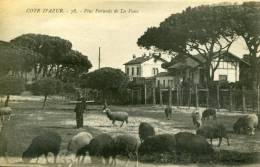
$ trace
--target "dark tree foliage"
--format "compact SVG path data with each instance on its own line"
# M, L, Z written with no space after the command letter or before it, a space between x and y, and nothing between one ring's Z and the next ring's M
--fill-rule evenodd
M27 48L23 47L19 47L7 42L1 41L0 42L0 77L1 75L5 75L8 73L21 74L19 73L31 71L33 67L33 60L40 55Z
M62 82L60 80L53 78L48 77L44 77L34 82L31 87L31 91L35 94L38 95L42 95L44 96L43 107L44 109L47 99L47 98L49 95L53 95L57 94L61 91L62 87Z
M102 91L103 94L103 98L106 99L111 102L114 100L117 102L124 99L122 99L124 94L125 96L128 83L128 78L125 73L120 70L121 69L116 69L108 67L104 67L104 68L99 69L84 75L82 75L81 80L81 86L85 88L89 88L96 89Z
M198 6L200 7L190 8L190 7L181 13L174 14L169 17L162 22L158 28L154 27L150 28L139 38L137 43L138 45L149 49L149 48L154 47L161 50L171 52L177 52L183 59L187 57L191 58L197 62L202 66L204 66L206 79L207 82L211 82L214 77L214 73L217 68L222 55L223 51L228 51L231 45L236 39L236 35L229 25L230 19L232 19L230 11L228 9L233 7L223 6ZM217 66L212 66L211 63L216 56L216 54L219 55ZM193 56L197 54L202 55L204 60L197 59L197 58Z
M258 2L245 2L244 4L239 6L235 6L232 11L233 20L232 20L231 24L232 28L245 42L249 52L249 54L246 59L251 65L250 69L247 72L251 73L249 78L247 77L250 87L255 88L257 83L259 84L259 77L258 73L259 69L259 66L257 58L260 51L259 47L260 43L260 3Z
M13 76L12 76L6 75L8 76L4 76L0 77L0 94L2 95L6 95L7 97L5 101L5 106L8 106L10 95L17 95L24 91L25 85L24 80L20 78Z
M33 70L35 75L36 80L41 74L43 78L44 77L55 77L61 79L66 79L67 73L73 73L73 76L77 77L80 73L84 72L88 72L88 71L92 66L87 56L84 55L77 51L72 50L72 44L70 41L63 39L59 37L45 35L37 34L24 34L10 41L19 46L23 46L28 48L42 55L36 58L38 59L34 59L34 66Z

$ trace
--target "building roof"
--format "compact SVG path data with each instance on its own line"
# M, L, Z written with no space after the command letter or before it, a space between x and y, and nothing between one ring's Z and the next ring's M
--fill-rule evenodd
M186 67L194 68L200 65L197 61L189 57L187 57L184 61L175 63L169 66L168 68L173 68L177 69L181 68ZM232 53L223 51L221 54L224 55L224 54L229 57L231 57L231 58L236 60L237 61L241 62L247 65L251 65L250 64L237 56ZM207 62L206 61L206 59L201 55L200 54L192 56L197 59L203 63ZM218 54L215 54L214 57L217 58Z
M130 65L137 64L141 64L153 58L164 62L168 62L167 61L160 57L156 56L141 56L143 57L138 57L129 61L123 65Z

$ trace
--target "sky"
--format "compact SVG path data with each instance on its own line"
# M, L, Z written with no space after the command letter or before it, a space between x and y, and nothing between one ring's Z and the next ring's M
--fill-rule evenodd
M7 41L26 33L44 34L54 36L58 36L64 39L71 41L73 45L73 49L80 51L82 54L87 55L93 66L91 70L98 69L98 48L101 47L101 67L110 67L124 69L124 63L132 59L133 54L140 56L145 52L150 52L137 46L137 41L140 36L144 34L148 27L157 26L168 17L174 13L180 12L190 6L192 7L204 4L214 4L224 2L221 0L176 0L168 1L164 0L158 1L154 0L122 1L73 0L0 0L0 40ZM230 51L240 56L248 52L243 41L240 40L231 47ZM238 0L228 1L240 3L243 1Z

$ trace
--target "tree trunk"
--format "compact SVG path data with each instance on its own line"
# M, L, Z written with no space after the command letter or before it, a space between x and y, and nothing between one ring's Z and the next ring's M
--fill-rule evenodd
M257 69L260 68L256 65L258 65L257 60L256 54L258 53L254 52L252 52L250 58L251 56L251 68L252 78L253 76L252 81L252 88L255 90L257 90L257 79L258 81L257 77L258 79L257 74Z
M7 95L4 106L7 107L9 103L10 95Z
M44 96L44 100L43 104L42 109L44 109L46 104L47 99L47 95Z

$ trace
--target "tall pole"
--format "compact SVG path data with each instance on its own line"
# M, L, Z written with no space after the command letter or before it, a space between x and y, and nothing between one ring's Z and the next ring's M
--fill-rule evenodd
M257 114L260 114L260 85L258 85L257 88Z
M100 64L101 60L100 56L101 58L100 52L100 48L99 46L99 51L98 64L98 69L100 69Z

